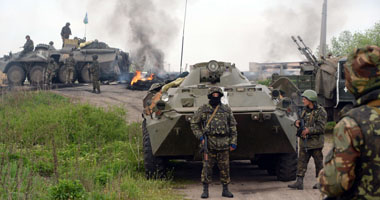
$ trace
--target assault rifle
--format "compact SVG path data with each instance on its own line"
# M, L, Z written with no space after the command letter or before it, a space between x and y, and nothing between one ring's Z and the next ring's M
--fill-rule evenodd
M297 37L299 41L302 45L302 46L298 43L297 39L293 36L291 36L292 40L295 42L297 46L299 51L303 54L312 65L316 67L319 67L319 63L317 59L313 54L310 48L307 46L306 45L300 36L297 36Z
M298 113L299 121L300 121L299 126L297 130L296 136L299 137L304 140L305 147L305 151L307 151L307 140L308 136L307 134L305 138L302 137L302 133L304 129L305 131L305 121L302 117L301 114Z

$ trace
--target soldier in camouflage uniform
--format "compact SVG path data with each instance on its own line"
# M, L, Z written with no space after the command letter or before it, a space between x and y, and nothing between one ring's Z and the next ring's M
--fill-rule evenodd
M28 35L25 37L26 41L23 47L22 47L23 49L20 54L20 57L22 57L26 54L33 51L34 49L34 44L32 40L31 40L29 35Z
M53 77L55 76L56 70L58 70L58 66L54 60L53 58L50 58L48 63L44 71L44 84L50 85L52 82Z
M66 73L66 77L65 84L72 84L72 82L74 78L73 75L74 77L75 63L75 59L73 57L73 53L70 53L68 58L66 58L65 63Z
M317 93L312 90L306 90L302 95L302 100L305 107L304 108L300 117L304 120L304 128L300 136L299 149L299 155L297 167L297 179L295 183L287 186L290 188L296 189L303 190L303 179L307 170L307 166L309 161L312 156L315 162L316 178L323 167L323 158L322 149L324 145L324 132L325 126L327 119L327 114L325 110L322 106L317 104ZM295 122L296 127L300 128L300 119ZM315 184L312 189L317 189L319 184Z
M319 180L321 187L321 192L325 194L330 198L341 199L380 199L380 97L380 48L376 46L367 46L369 47L356 49L349 57L345 69L346 86L356 99L356 104L337 124L334 129L333 148L326 157L324 169L320 173Z
M93 61L90 67L90 73L93 85L93 93L98 93L99 95L100 91L100 86L99 82L100 68L98 60L97 62L98 57L97 55L93 55ZM97 92L96 91L97 89Z
M223 187L222 196L232 198L233 194L228 189L228 184L230 183L229 160L229 151L235 150L237 146L237 136L236 121L229 106L221 103L221 98L223 94L222 90L218 87L214 87L209 90L208 96L209 100L209 104L205 104L199 108L192 118L191 124L191 128L196 137L200 140L203 146L207 138L208 155L203 157L203 167L201 176L201 180L203 184L203 192L200 198L208 198L208 186L212 180L212 168L217 162L220 172L220 177ZM211 116L212 118L209 124L207 124ZM213 114L216 109L215 115Z
M67 39L69 39L69 37L72 33L71 34L70 24L68 21L64 27L62 27L61 32L61 37L64 45L64 40Z

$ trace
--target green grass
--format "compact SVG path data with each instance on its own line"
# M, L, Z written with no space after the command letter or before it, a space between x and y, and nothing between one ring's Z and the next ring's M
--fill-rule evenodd
M17 92L0 96L0 199L106 199L182 199L171 190L174 184L171 180L146 180L144 175L142 149L141 124L137 123L125 124L127 112L123 108L117 107L112 107L105 109L96 107L86 104L74 104L67 98L48 92Z

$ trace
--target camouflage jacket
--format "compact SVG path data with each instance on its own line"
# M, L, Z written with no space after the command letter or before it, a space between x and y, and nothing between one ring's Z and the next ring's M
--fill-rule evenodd
M65 67L69 69L70 67L70 69L74 69L75 67L75 59L72 57L68 57L67 59L66 57L65 63Z
M90 68L90 71L92 78L98 79L99 77L100 69L99 62L97 61L93 61Z
M215 115L211 121L208 127L205 127L213 112L214 108L209 104L205 104L199 108L194 115L191 121L191 128L197 139L203 138L203 133L207 133L208 141L207 145L210 150L228 150L230 145L237 146L237 130L236 126L237 124L232 112L231 108L227 105L221 104Z
M26 52L30 52L34 50L34 44L32 40L27 40L23 47L25 53Z
M312 149L323 148L324 144L324 135L325 125L327 121L327 114L325 110L322 106L318 105L313 109L309 109L305 107L302 113L301 118L303 118L305 122L305 128L309 128L309 133L307 139L302 139L301 137L300 144L300 148L305 150L305 146L308 149Z
M61 31L61 34L62 38L68 39L71 34L71 30L70 27L66 26L64 26Z
M52 73L56 71L56 69L57 71L59 67L58 67L57 63L54 62L52 63L49 62L47 65L46 70L46 72Z
M357 100L358 105L341 119L334 129L334 137L333 148L326 157L324 169L319 173L319 181L321 185L321 192L330 197L338 197L338 199L380 199L380 150L379 146L380 142L380 89L363 96Z

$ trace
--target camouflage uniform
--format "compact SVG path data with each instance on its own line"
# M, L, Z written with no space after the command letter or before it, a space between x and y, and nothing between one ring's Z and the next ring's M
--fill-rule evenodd
M345 67L346 86L351 93L353 93L357 100L355 107L344 116L334 128L334 137L333 148L326 157L324 169L320 173L319 180L321 187L321 192L325 194L329 197L334 197L338 199L380 199L380 145L380 52L380 48L376 46L370 46L365 48L357 49L351 54Z
M312 110L307 108L304 109L302 118L305 120L305 128L309 128L309 133L306 139L300 137L299 153L299 157L297 167L297 176L304 177L307 170L307 166L311 156L313 158L315 163L316 171L316 177L318 176L319 172L323 167L323 158L322 149L324 145L324 132L325 126L327 119L327 114L324 108L320 105L316 105L316 108Z
M93 57L93 61L90 67L91 79L92 79L93 87L93 92L95 93L96 89L100 94L100 86L99 81L100 69L99 62L97 60L98 57L94 55Z
M33 41L29 38L25 43L23 47L23 51L20 53L20 57L21 57L28 53L33 51L34 49L34 45Z
M70 55L67 59L66 57L65 63L66 73L66 77L65 84L72 84L74 74L75 66L75 61L72 55Z
M70 26L70 23L66 23L66 25L62 28L61 32L61 36L63 41L63 43L65 39L69 39L69 37L72 33L71 34L71 30L69 26Z
M208 161L203 160L203 167L201 177L201 182L207 185L212 182L212 168L217 163L220 173L220 179L224 187L230 183L229 156L230 147L235 149L237 145L237 130L236 126L237 124L230 107L220 103L217 111L211 121L208 127L205 127L215 109L211 104L205 104L198 109L194 115L191 122L191 128L197 139L202 141L205 136L203 133L207 133ZM222 94L220 89L211 88L209 94L209 95L215 92L218 92Z
M56 70L58 70L58 66L54 60L52 59L51 59L48 64L44 71L44 82L45 84L49 84L49 86L52 82L53 77L55 76Z

